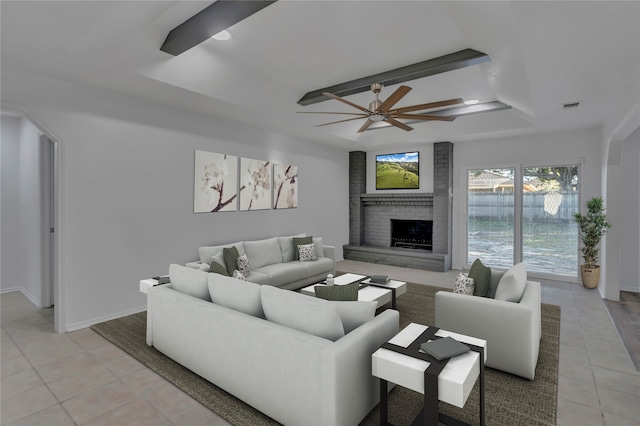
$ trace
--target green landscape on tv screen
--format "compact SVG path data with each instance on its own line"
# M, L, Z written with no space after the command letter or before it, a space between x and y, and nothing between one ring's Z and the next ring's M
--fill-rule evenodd
M405 153L385 154L376 156L376 189L419 189L419 152L407 152Z

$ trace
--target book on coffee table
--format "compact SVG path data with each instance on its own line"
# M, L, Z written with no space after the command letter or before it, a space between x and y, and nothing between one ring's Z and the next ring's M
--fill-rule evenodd
M470 350L468 346L450 337L446 337L438 339L432 340L421 344L420 349L440 361L455 356L468 352Z

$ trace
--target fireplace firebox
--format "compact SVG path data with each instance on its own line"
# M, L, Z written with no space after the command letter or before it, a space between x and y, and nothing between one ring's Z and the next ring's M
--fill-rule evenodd
M427 250L432 250L432 241L433 221L423 220L409 220L391 219L391 247Z

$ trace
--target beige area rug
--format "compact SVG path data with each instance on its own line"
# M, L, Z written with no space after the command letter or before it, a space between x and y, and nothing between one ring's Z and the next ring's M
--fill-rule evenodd
M491 426L524 425L556 425L560 315L560 307L553 305L542 304L542 337L535 381L531 381L489 368L485 368L485 390L486 424ZM232 424L237 425L278 424L271 419L145 344L146 313L144 312L94 325L93 329L151 369ZM400 329L412 322L423 324L434 324L434 294L444 288L408 283L406 294L398 298L397 307L400 313ZM389 394L389 421L397 426L410 424L421 408L423 398L421 394L396 386ZM474 425L479 424L477 383L463 410L441 402L440 411ZM363 420L362 425L379 425L379 415L377 407Z

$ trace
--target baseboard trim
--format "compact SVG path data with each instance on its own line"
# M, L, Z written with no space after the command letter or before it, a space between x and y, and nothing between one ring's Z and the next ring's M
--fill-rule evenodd
M624 286L622 286L618 289L621 291L629 292L634 293L640 293L640 289L636 287L636 288Z
M142 307L135 308L117 313L112 314L77 323L73 324L67 325L66 331L71 332L90 327L95 324L134 314L141 312L148 310L147 309L146 305Z
M4 289L0 290L0 294L5 293L7 293L17 291L21 292L25 297L39 309L42 309L41 305L41 301L32 295L22 287L14 287L12 288Z

